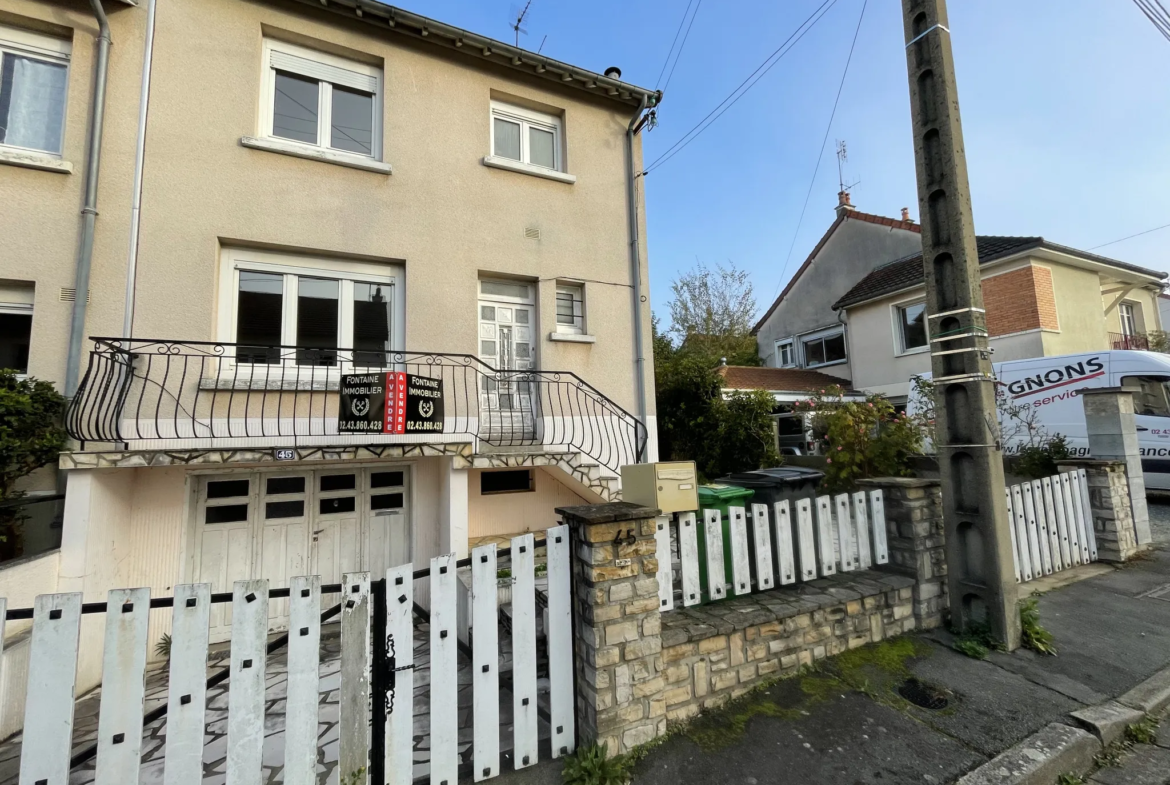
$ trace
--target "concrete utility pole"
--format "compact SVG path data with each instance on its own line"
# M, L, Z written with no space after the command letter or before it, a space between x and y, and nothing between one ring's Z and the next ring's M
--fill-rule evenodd
M941 471L950 605L953 625L963 630L980 623L989 623L993 634L1011 650L1019 646L1020 632L998 419L957 93L945 0L903 0L906 47L931 343L933 377L936 391L936 443Z

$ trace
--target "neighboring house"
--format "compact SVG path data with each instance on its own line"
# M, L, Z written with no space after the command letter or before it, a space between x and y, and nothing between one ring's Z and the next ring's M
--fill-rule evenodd
M1160 293L1158 300L1158 307L1160 323L1163 327L1170 323L1170 296L1165 293Z
M89 292L75 292L98 26L86 0L0 0L0 360L64 387L74 361L79 383L66 426L77 443L59 461L68 486L62 546L37 576L39 591L82 591L89 602L116 586L147 586L164 596L178 583L209 582L223 592L238 578L263 577L282 587L292 575L316 573L331 583L343 573L468 552L469 542L553 526L555 506L615 499L621 464L655 458L653 367L642 195L627 180L642 164L638 121L662 96L623 81L617 68L602 75L370 0L190 0L158 2L144 137L138 131L147 7L106 0L112 40ZM380 398L365 395L390 374L394 418L379 419ZM80 319L85 345L71 358L67 351L72 319ZM347 399L338 397L343 373L369 376ZM0 592L16 608L33 600L8 586L0 566ZM94 661L85 660L81 688L94 683ZM226 619L216 619L214 636L226 637ZM136 186L135 161L142 150L141 189Z
M1052 243L1041 237L1002 237L980 236L976 238L981 270L986 321L995 362L1098 350L1148 348L1146 332L1163 329L1158 304L1168 274ZM929 316L925 308L925 287L921 252L879 267L857 281L832 307L842 316L848 330L852 381L858 389L883 394L900 403L906 398L911 376L930 371Z
M809 368L846 379L850 376L848 362L850 349L845 327L830 307L855 282L881 264L921 250L920 227L908 218L908 210L903 209L901 220L860 212L853 207L848 193L840 192L835 220L754 328L759 354L766 366L780 368Z

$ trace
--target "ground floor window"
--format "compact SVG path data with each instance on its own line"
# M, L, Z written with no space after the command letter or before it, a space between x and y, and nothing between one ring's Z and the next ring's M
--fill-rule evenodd
M20 374L26 374L28 369L33 313L33 300L34 290L32 286L0 286L0 368L14 370Z

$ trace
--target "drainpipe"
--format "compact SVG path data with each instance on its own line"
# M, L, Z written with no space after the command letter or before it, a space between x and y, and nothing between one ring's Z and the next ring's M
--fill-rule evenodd
M90 0L91 7L99 26L96 68L92 97L92 116L88 142L84 204L82 210L82 230L75 277L75 298L73 306L65 382L65 397L72 397L78 388L93 248L102 135L110 49L112 43L108 21L100 0Z
M145 141L155 26L156 0L149 0L148 4L142 76L140 94L140 103L135 153L134 186L132 203L124 312L123 337L129 339L133 337L133 329L136 295L136 272L138 253Z
M637 201L636 196L636 175L634 169L634 138L640 127L640 120L649 103L649 97L644 94L637 112L629 123L626 135L628 220L629 226L631 275L633 287L633 325L635 336L635 362L637 409L638 417L645 426L647 422L647 406L645 376L645 361L641 305L643 298L640 271L640 254Z

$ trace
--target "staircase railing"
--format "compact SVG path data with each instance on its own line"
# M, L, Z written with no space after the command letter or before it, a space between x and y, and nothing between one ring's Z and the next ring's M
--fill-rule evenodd
M572 448L615 471L622 465L644 459L647 437L645 424L572 372L494 369L473 355L406 351L393 352L280 345L256 346L228 343L140 339L95 338L87 370L67 413L66 428L79 442L132 442L135 448L216 449L344 445L378 443L434 443L470 437L495 446L555 445ZM338 427L341 375L393 371L441 380L442 430L423 434L342 433Z

